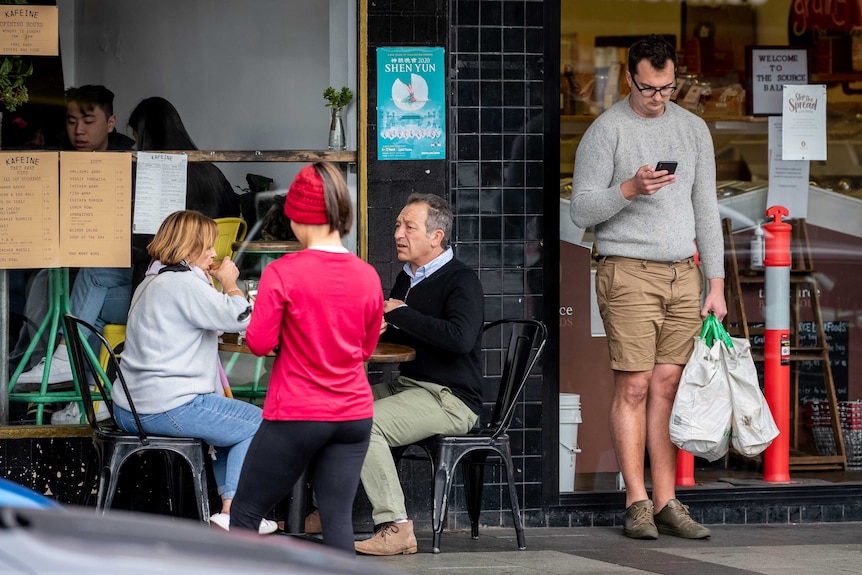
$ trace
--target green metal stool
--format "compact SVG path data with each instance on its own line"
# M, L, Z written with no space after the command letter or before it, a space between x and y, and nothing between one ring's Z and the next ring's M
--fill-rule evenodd
M19 364L10 378L8 386L10 402L33 403L36 407L36 425L42 425L45 405L55 403L82 402L82 397L76 375L73 371L73 389L51 390L48 383L53 352L56 343L58 331L64 314L69 312L69 268L50 268L48 272L48 295L49 301L48 312L39 327L33 339L28 346ZM36 346L46 329L49 330L47 351L42 381L38 391L13 391L18 378L26 366ZM69 359L73 361L70 350ZM81 409L82 416L85 411Z

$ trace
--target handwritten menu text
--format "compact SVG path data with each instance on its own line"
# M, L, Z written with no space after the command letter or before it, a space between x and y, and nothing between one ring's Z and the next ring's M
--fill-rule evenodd
M57 6L37 5L6 5L0 6L0 53L7 55L54 56L59 55L58 10Z
M44 268L60 266L60 247L58 233L59 196L58 156L56 152L0 152L0 237L4 238L0 246L0 269Z
M131 241L131 154L107 152L82 153L78 152L60 152L60 252L62 265L70 267L129 267L131 263L130 245Z

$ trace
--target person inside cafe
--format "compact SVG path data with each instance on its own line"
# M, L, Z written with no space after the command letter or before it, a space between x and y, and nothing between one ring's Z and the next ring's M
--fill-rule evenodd
M198 150L174 105L163 97L151 97L143 99L129 115L128 126L132 131L138 151L185 151ZM186 209L197 211L211 218L240 217L239 200L228 180L217 166L209 162L188 162L187 169ZM136 286L140 283L149 264L146 247L152 236L144 234L134 234L132 242L133 276L132 285Z
M408 346L416 350L415 360L400 363L400 374L394 382L373 385L374 414L369 447L361 472L361 481L372 507L373 521L378 528L372 538L354 543L356 552L369 555L393 555L417 553L417 545L412 521L408 519L403 492L391 448L411 444L436 434L465 435L477 422L482 403L481 339L484 320L484 299L482 287L475 271L455 258L449 245L453 216L445 199L433 194L412 194L397 218L394 237L398 260L405 263L384 303L384 322L381 327L382 339ZM310 516L307 525L313 525L315 518ZM318 517L325 527L326 517Z
M122 367L126 383L145 432L156 435L200 438L212 447L213 470L222 504L221 512L210 517L210 524L229 530L231 507L246 454L261 421L261 409L255 405L226 396L218 353L218 332L238 332L247 328L250 311L248 302L236 283L240 272L228 257L213 267L218 229L215 221L198 212L183 210L171 214L163 221L148 248L153 261L144 280L135 291L129 311ZM114 393L114 420L126 432L137 433L137 427L124 393ZM261 520L258 526L260 533L272 533L278 526L270 520ZM223 291L214 289L212 278L218 279Z
M243 469L233 507L232 519L234 526L253 530L263 516L285 497L306 468L314 480L325 544L354 555L352 508L372 429L373 398L363 363L368 361L378 342L383 315L383 299L380 279L375 269L342 246L342 238L350 232L354 210L345 178L333 164L317 163L305 166L296 176L286 196L284 211L303 250L283 256L264 268L246 337L248 348L261 357L277 349L263 410L263 421L250 447Z
M115 149L131 149L134 144L138 150L197 150L196 146L187 131L175 107L162 97L145 98L132 111L128 122L135 139L131 140L114 130L116 119L112 112L113 94L100 86L85 86L67 91L68 104L67 123L68 137L75 150L100 151ZM93 324L100 332L106 324L125 324L132 288L140 283L150 262L146 247L153 235L132 234L132 268L81 268L76 279L70 297L70 312ZM198 211L212 218L240 216L239 202L229 183L219 168L208 162L189 162L187 172L186 208ZM71 368L63 339L52 357L49 384L56 384L71 381ZM72 402L52 416L52 424L74 424L80 422L81 416L78 403ZM20 376L17 383L35 385L41 383L45 360ZM99 345L93 335L91 346Z
M78 88L69 88L66 92L66 121L67 149L85 152L125 151L133 149L134 141L116 131L116 118L113 112L114 93L102 85L85 85ZM101 330L106 323L125 323L131 292L131 270L127 268L83 268L77 273L69 299L70 312ZM41 270L32 278L27 291L26 316L35 326L47 315L48 295L48 270ZM62 335L52 356L48 383L54 385L72 381L72 368ZM28 371L21 373L16 383L16 391L32 390L42 382L46 360L42 355L38 364ZM70 403L67 407L52 416L52 423L80 423L80 415L77 403ZM18 346L22 355L31 338L29 334L22 334ZM98 344L94 335L90 346Z

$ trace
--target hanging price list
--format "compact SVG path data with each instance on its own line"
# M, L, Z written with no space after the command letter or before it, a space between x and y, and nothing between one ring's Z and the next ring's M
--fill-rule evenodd
M60 152L60 252L64 267L129 267L131 263L130 247L131 239L131 153L99 152L92 153L72 152Z
M4 238L0 246L0 269L43 268L58 267L60 263L60 251L58 229L59 198L58 193L58 154L54 152L0 152L0 237Z

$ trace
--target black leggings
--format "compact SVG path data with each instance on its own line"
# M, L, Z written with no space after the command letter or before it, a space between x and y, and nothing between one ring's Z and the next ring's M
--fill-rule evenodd
M354 554L354 541L352 508L359 481L360 472L368 447L372 423L370 419L339 422L294 421L263 421L251 444L243 466L236 494L231 506L231 528L256 530L262 518L289 494L298 478L307 467L315 485L325 544Z

